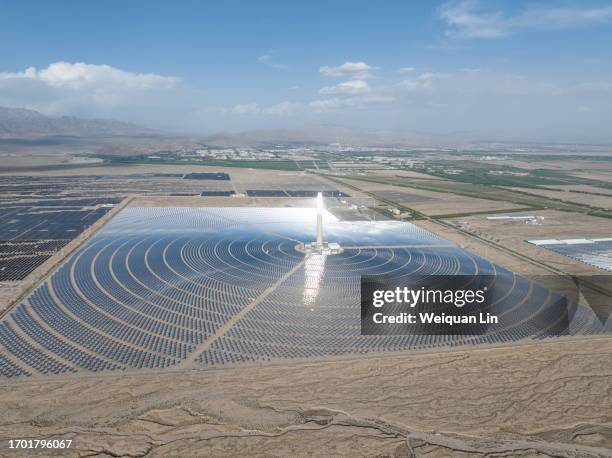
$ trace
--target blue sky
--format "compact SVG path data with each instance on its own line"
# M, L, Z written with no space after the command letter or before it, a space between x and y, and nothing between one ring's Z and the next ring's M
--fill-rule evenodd
M50 114L67 114L91 117L112 117L160 128L202 133L334 123L354 127L425 133L462 133L476 139L612 142L612 1L538 2L461 0L448 2L380 1L290 2L286 1L154 2L0 1L0 105L29 107Z

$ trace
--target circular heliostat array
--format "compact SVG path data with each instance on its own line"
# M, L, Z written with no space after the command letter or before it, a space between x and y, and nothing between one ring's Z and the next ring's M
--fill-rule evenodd
M132 208L125 210L79 250L0 323L0 373L5 376L146 368L163 368L173 366L204 366L350 355L386 351L511 341L533 336L532 319L546 311L553 298L549 291L410 224L399 222L339 222L326 213L326 237L341 244L344 251L335 255L305 254L295 249L296 244L314 241L314 212L308 209L238 208L234 209ZM494 275L501 289L498 306L507 316L509 325L500 333L478 336L434 336L428 335L364 336L360 334L360 280L363 275L404 276L413 275ZM580 306L573 316L572 332L588 333L604 330L590 310Z

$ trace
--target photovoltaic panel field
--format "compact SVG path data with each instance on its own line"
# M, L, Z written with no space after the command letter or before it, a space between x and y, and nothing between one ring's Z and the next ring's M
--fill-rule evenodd
M107 213L121 200L110 198L82 198L80 199L48 199L16 201L0 200L0 282L23 280L34 270ZM0 192L4 188L0 184Z
M225 367L240 364L288 362L380 352L501 343L550 336L549 330L534 327L534 322L550 322L552 326L564 317L551 316L558 297L549 291L409 223L396 221L344 222L325 212L325 239L342 245L344 251L337 255L304 254L296 248L297 244L315 240L315 208L125 208L104 228L75 253L0 322L0 372L4 377L118 370ZM430 335L360 336L360 279L362 275L406 276L411 275L495 275L496 289L495 310L506 317L504 329L478 336L434 336ZM589 308L580 306L570 314L566 334L591 334L611 331L609 324L602 324Z
M576 239L558 240L554 239L548 240L531 240L530 243L548 249L557 253L609 272L612 272L612 238L607 238L583 239Z

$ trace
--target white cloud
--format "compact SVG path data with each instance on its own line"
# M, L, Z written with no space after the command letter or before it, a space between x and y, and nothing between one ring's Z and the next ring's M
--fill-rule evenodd
M276 115L282 115L289 116L298 114L301 108L300 104L288 101L285 101L274 105L265 110L265 114Z
M595 7L579 6L558 6L530 5L513 14L497 9L486 8L487 3L476 0L450 1L442 5L438 11L439 17L448 24L447 35L471 38L497 38L506 36L518 29L563 29L580 27L609 22L612 18L612 6Z
M262 64L266 65L272 68L284 70L289 68L289 65L282 63L275 62L273 54L277 51L270 51L270 52L262 55L257 58L257 61Z
M374 105L386 104L394 102L395 98L393 96L385 95L370 95L372 96L352 97L336 97L325 99L315 100L310 102L309 106L317 111L325 111L346 108L353 108L362 109Z
M323 110L334 109L342 107L346 103L346 99L334 98L324 99L311 101L309 105L313 108L317 110Z
M332 86L325 86L320 88L319 93L323 95L333 95L334 97L316 100L310 102L309 106L317 111L324 111L345 108L363 108L367 106L372 105L391 102L394 99L383 93L383 88L378 86L372 87L363 79L355 78L350 80L344 81ZM342 72L362 72L361 77L364 77L363 72L373 68L364 63L346 63L352 65L343 65L325 74L339 74L336 69L343 67Z
M231 110L232 113L240 115L253 115L257 114L270 115L278 115L291 116L299 113L301 106L300 104L288 101L284 101L266 108L261 107L256 103L236 104Z
M433 89L436 82L437 81L448 77L449 75L442 73L431 73L423 73L414 78L406 79L402 80L400 84L403 88L409 91L417 92L424 91L429 91Z
M573 87L562 87L553 83L537 81L522 75L511 74L488 71L471 71L459 70L452 73L424 73L412 78L402 80L398 86L400 92L408 94L427 94L431 100L443 99L447 97L513 97L539 95L556 97L566 93Z
M334 77L351 76L357 78L365 78L369 76L371 71L377 69L377 67L373 67L362 61L356 62L348 62L348 61L338 66L326 66L320 67L319 71L322 75Z
M609 22L612 18L612 6L596 7L579 6L573 7L550 7L534 5L529 7L515 17L510 17L509 22L516 27L553 28L555 29L579 27Z
M580 92L585 93L601 93L612 92L612 82L606 82L600 81L598 82L586 82L577 84L572 86L567 90L578 93Z
M162 117L175 119L177 112L184 112L194 108L198 91L186 87L181 78L150 73L136 73L110 66L84 63L56 62L45 68L39 69L32 67L16 72L0 72L0 105L31 108L52 115L70 115L90 117L109 117L156 125Z
M34 67L29 67L25 71L16 73L0 72L0 80L17 80L22 79L41 82L54 87L61 87L78 90L83 89L92 89L99 90L103 88L146 90L164 88L172 88L181 82L180 78L149 73L132 73L106 65L98 65L82 63L57 62L50 64L47 68L39 70Z
M248 103L246 104L237 104L232 108L232 112L236 114L242 115L247 114L257 114L261 112L261 110L258 105L259 104L253 103Z
M58 62L41 69L29 68L13 72L0 72L0 105L32 108L48 114L115 118L170 130L214 131L228 127L246 129L289 125L297 119L384 126L390 124L412 129L445 131L456 130L470 130L492 138L498 135L540 135L540 131L594 141L598 138L609 139L607 124L612 104L612 81L590 74L592 79L573 80L571 73L558 79L541 79L519 74L496 72L489 69L459 68L444 73L418 71L409 67L398 73L399 65L395 65L392 72L379 78L363 79L375 70L365 62L347 62L337 67L321 67L320 74L328 76L344 77L319 85L319 95L307 102L282 101L276 104L261 102L267 99L246 98L244 102L223 109L225 93L203 93L176 76L132 72L107 65ZM298 100L312 88L308 86L295 87L290 99ZM272 60L260 55L262 65L270 65L276 55L270 54ZM287 92L287 82L278 88Z
M348 94L352 95L357 94L361 94L369 92L370 88L366 81L360 80L351 80L342 82L334 86L326 86L322 87L319 91L320 94L325 94L329 95L336 94Z
M402 67L398 70L400 74L401 73L410 73L415 71L417 69L414 67Z
M504 23L504 18L502 13L498 11L488 12L481 11L478 7L478 3L472 0L446 3L439 8L439 16L452 27L452 31L446 31L449 35L454 34L467 37L476 38L494 38L502 36L508 33L507 27Z

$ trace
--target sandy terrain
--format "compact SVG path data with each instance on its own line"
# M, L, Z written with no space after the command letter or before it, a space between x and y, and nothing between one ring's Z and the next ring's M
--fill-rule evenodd
M457 230L460 226L445 227L434 221L417 221L415 224L463 247L473 253L524 276L537 276L550 274L549 270L527 263L514 255L496 248L477 239L468 235L462 233ZM582 264L552 252L558 263L562 263L565 260L574 264ZM483 238L495 241L495 237L485 234L480 234ZM522 249L529 249L530 245L525 243L525 247L519 246ZM449 220L450 224L454 224L454 220ZM581 266L577 265L576 268L581 268Z
M527 243L526 240L541 239L592 237L612 237L612 220L609 219L551 210L529 211L528 214L544 218L541 225L529 225L519 221L490 221L483 215L454 218L447 221L459 228L465 229L483 238L573 275L608 275L604 271L537 246ZM445 229L432 222L419 221L417 224L450 240L464 245L472 251L519 273L527 275L539 275L543 273L521 260L503 255L490 246L484 245L473 238L464 236L450 229Z
M28 155L24 156L19 153L0 153L0 160L2 160L3 166L7 168L17 167L20 168L31 166L42 166L59 165L68 162L72 156L72 154L61 151L57 151L48 154L32 155Z
M132 376L65 377L50 381L17 381L1 383L0 400L4 408L0 431L3 447L8 438L70 438L74 440L73 456L148 456L325 455L468 456L612 456L612 338L601 338L550 342L482 350L411 354L303 365L170 373ZM17 456L2 448L2 456Z

